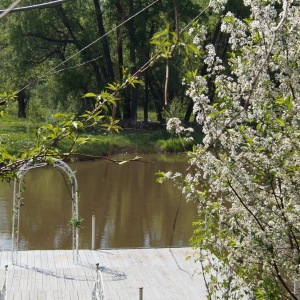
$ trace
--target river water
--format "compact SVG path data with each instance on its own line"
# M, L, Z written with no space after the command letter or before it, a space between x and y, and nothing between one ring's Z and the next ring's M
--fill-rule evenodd
M193 230L192 222L197 220L197 208L195 203L186 203L179 190L169 182L161 184L156 183L156 171L184 171L187 166L183 155L146 155L142 159L152 163L138 162L132 162L121 165L117 165L105 160L71 163L70 166L75 172L79 188L79 214L83 220L79 235L79 249L91 249L91 224L92 215L95 215L96 223L96 249L113 248L187 246ZM51 166L29 170L26 174L24 190L20 215L19 250L72 249L72 238L71 229L68 224L72 214L70 188L65 177L56 169ZM0 183L0 250L11 250L12 210L13 184Z

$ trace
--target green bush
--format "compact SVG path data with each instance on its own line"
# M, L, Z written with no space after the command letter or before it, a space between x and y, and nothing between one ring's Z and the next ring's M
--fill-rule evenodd
M175 153L187 151L191 150L192 148L193 143L191 142L184 142L184 146L182 143L179 138L169 138L171 139L163 140L158 140L157 143L158 148L163 152Z

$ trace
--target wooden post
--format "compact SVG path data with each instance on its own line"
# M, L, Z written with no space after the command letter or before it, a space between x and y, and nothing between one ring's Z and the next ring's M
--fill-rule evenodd
M142 300L143 298L143 287L140 287L139 290L139 300Z
M96 216L92 215L92 242L91 249L94 250L95 250L95 217Z

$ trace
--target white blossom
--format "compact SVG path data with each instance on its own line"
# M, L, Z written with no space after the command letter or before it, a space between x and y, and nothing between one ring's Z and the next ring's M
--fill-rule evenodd
M227 2L227 0L210 0L209 5L214 11L218 13L223 11Z
M247 21L238 19L232 12L225 13L221 27L222 31L229 35L228 61L223 61L217 57L215 46L209 43L203 48L203 38L194 38L195 45L204 49L204 56L201 63L206 64L208 72L207 76L197 76L190 84L186 95L194 101L193 111L205 137L195 151L189 154L190 172L186 177L167 174L181 189L188 201L197 201L199 214L201 218L197 224L194 242L202 249L199 259L204 262L205 272L211 280L208 285L209 293L222 299L222 295L231 292L231 299L242 299L247 294L250 299L256 299L257 293L263 293L262 299L269 299L275 290L281 295L292 297L293 283L300 282L299 268L300 252L300 112L300 5L300 1L278 1L245 0L244 4L250 8L251 15ZM180 132L185 131L178 119L169 120L168 128ZM226 1L210 1L211 7L217 11L223 11ZM211 259L211 250L221 261ZM215 88L213 97L210 95L212 81ZM199 27L189 33L195 37ZM233 270L238 271L238 277Z

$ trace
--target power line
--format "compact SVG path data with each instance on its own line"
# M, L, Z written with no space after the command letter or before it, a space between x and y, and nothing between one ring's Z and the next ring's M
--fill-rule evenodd
M155 0L154 2L145 7L135 14L131 16L123 22L117 25L113 28L100 37L95 40L74 54L70 56L62 62L57 65L42 75L33 80L17 92L18 93L39 80L47 76L52 72L56 70L56 69L64 64L85 50L90 47L97 42L109 34L114 31L118 28L122 26L129 21L158 2L160 0ZM69 1L71 0L66 0Z
M54 74L56 74L63 71L75 68L80 67L84 65L93 61L97 60L102 57L102 56L102 55L95 58L84 62L76 65L61 69L58 70L53 73Z
M56 66L40 76L39 76L30 82L18 91L17 93L21 92L23 90L31 85L36 83L41 79L48 76L51 73L56 74L65 70L75 68L86 64L92 61L94 61L100 58L101 56L74 66L69 67L56 70L56 69L64 64L68 61L82 52L100 40L123 25L127 22L141 13L152 6L160 0L156 0L135 14L133 15L123 22L119 24L106 33L89 44L77 52L73 55L72 55L62 62L57 65ZM208 5L206 8L201 11L198 15L183 28L180 32L181 33L184 31L198 18L210 7ZM157 54L150 59L132 76L136 76L154 60L157 56ZM71 0L60 0L60 2L62 1L66 2L69 1L73 1ZM57 2L59 1L54 1Z
M23 7L15 8L16 5L17 5L23 0L18 0L17 2L18 2L15 6L15 2L12 6L14 7L9 7L8 9L0 10L0 13L3 13L0 15L0 19L1 18L3 14L11 13L16 12L26 11L34 9L37 9L50 8L60 4L72 1L74 0L57 0L34 5L27 6Z
M9 13L14 10L14 8L23 0L18 0L16 1L10 6L6 9L5 10L1 10L0 12L2 12L0 16L0 20L2 18Z

